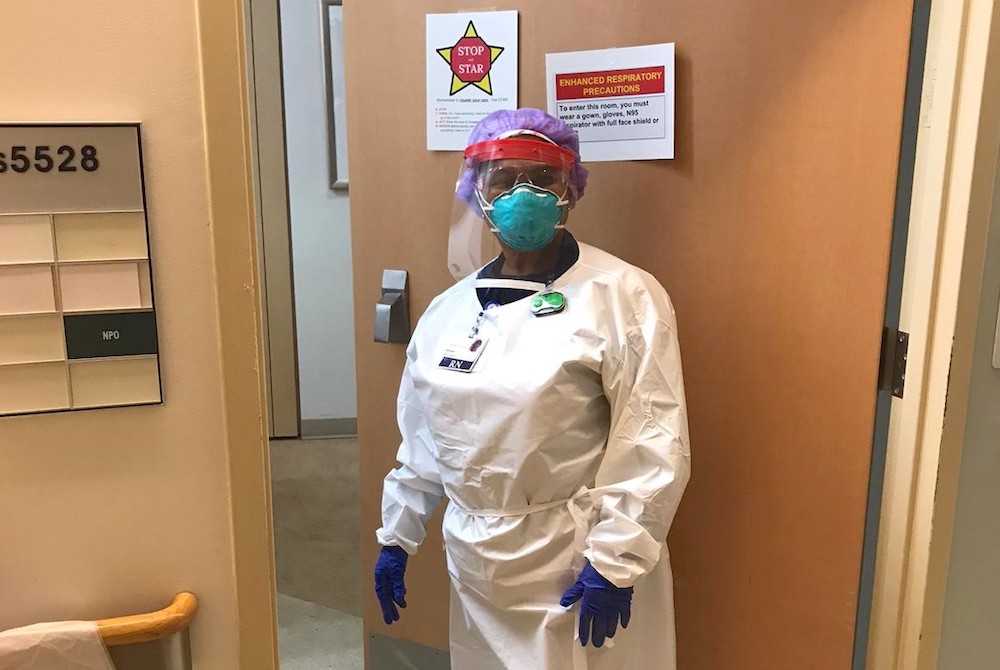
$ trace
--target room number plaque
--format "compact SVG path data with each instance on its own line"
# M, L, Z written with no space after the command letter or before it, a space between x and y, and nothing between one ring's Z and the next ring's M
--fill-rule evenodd
M162 401L139 125L0 125L0 416L154 404Z

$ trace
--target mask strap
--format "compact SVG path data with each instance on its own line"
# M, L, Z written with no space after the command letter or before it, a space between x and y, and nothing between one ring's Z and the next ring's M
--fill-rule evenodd
M493 222L490 213L495 209L492 203L487 202L478 187L475 190L478 203L489 226L490 231L498 234L499 230ZM568 190L561 196L550 190L535 186L529 183L516 185L507 191L497 196L498 198L509 193L522 186L528 186L554 195L557 199L557 205L566 208L570 203L567 197L569 192ZM565 223L560 222L554 226L554 229L565 229Z
M494 208L492 204L487 202L478 187L475 190L478 202L486 220L489 225L490 232L498 233L499 229L494 224L490 215Z

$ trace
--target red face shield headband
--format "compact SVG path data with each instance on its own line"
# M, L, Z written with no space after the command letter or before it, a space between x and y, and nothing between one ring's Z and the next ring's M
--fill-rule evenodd
M576 162L576 157L572 152L557 145L526 139L509 138L485 141L471 145L465 151L464 156L469 166L474 167L484 163L501 160L528 160L543 163L561 169L570 170Z

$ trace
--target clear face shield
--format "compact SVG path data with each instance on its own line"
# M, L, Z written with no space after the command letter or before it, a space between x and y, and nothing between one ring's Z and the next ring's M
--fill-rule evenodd
M457 185L449 238L449 269L457 281L481 268L485 261L496 256L501 248L497 238L513 249L533 252L545 247L565 221L567 211L576 198L571 172L577 159L573 153L556 145L542 135L520 131L519 136L476 143L466 150ZM525 135L537 135L538 139L526 139Z

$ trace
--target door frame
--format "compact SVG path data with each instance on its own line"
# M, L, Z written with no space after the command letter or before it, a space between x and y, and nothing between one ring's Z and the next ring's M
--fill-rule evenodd
M236 596L235 606L228 614L239 621L237 650L240 670L272 670L278 666L275 573L270 496L269 457L261 320L261 289L253 176L254 164L249 88L248 9L243 0L197 3L197 28L199 39L205 124L204 141L207 148L208 189L220 333L220 363L223 374L224 433L220 435L219 449L226 452L229 482L230 517ZM213 607L227 608L228 603L213 603Z
M890 418L867 663L869 670L932 670L937 661L962 446L981 276L1000 134L1000 52L998 48L1000 7L991 0L936 0L932 5L906 256L899 327L910 334L905 397L893 400Z
M288 438L300 436L300 400L289 199L288 189L279 0L245 0L248 42L248 78L256 208L258 227L258 249L261 278L261 299L270 437Z
M922 97L927 86L928 40L931 18L931 0L914 0L906 85L904 99L895 201L885 302L883 346L879 385L876 395L875 420L862 558L852 666L855 670L865 670L871 636L874 595L879 553L879 539L889 444L889 430L894 398L892 385L883 381L889 338L901 329L900 321L908 242L918 157L917 152L922 106Z

